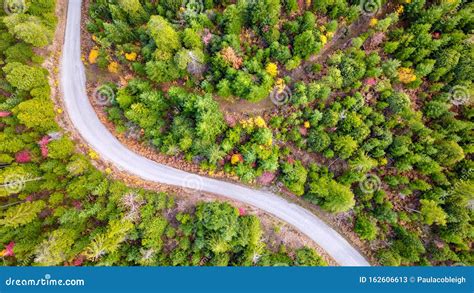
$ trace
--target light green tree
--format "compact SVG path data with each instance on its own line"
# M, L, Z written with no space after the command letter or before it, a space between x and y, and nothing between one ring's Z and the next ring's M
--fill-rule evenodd
M28 91L32 90L33 88L46 86L48 83L45 72L40 67L34 67L22 64L18 62L12 62L3 67L3 70L6 74L6 80L13 86L21 90Z
M40 98L34 98L29 100L28 100L21 103L16 107L13 110L20 122L28 127L37 129L39 131L49 131L57 129L57 125L54 119L55 118L55 114L53 106L50 100L44 100Z
M174 29L167 21L167 20L160 16L156 15L151 16L147 26L151 36L154 40L157 47L157 51L154 57L160 60L167 60L171 58L173 53L174 52L181 48L181 45L178 33Z
M44 201L39 200L32 202L25 202L8 208L4 215L0 220L0 226L11 227L15 228L16 227L27 224L35 220L38 214L46 205Z
M74 236L75 232L69 229L63 229L61 228L52 232L44 241L36 247L35 254L36 256L34 261L39 265L44 266L51 266L60 265L69 260L69 258L71 255L71 248L75 240Z
M429 225L431 225L435 223L442 226L446 225L447 218L447 214L446 213L436 202L432 200L422 199L421 201L420 199L421 207L421 214L423 217L424 222Z

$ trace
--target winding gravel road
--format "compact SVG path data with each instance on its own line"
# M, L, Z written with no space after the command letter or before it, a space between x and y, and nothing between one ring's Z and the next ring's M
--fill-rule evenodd
M111 162L120 169L149 181L184 187L197 189L251 205L275 216L293 226L313 240L342 266L369 266L367 260L338 233L309 211L274 194L265 191L255 190L238 185L195 175L154 162L129 150L116 139L100 121L90 103L86 93L86 81L84 69L81 59L80 33L81 0L69 0L66 30L61 67L61 83L66 110L74 126L87 143L105 160Z

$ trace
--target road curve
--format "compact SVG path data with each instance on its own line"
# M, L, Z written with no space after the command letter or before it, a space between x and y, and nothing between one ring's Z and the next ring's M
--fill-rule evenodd
M72 123L82 137L103 159L112 163L120 169L149 181L189 188L195 187L200 190L242 202L251 205L277 217L291 225L314 241L328 253L340 266L369 266L368 261L337 232L309 211L278 196L269 192L256 190L230 183L195 175L154 162L133 152L120 143L99 120L87 96L85 72L81 59L81 51L80 40L81 0L69 0L66 29L61 66L61 84L65 106Z

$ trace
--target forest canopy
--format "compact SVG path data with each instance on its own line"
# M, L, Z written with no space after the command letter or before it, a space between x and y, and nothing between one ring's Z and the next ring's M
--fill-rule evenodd
M118 87L114 81L109 84L117 97L106 109L118 132L125 132L133 124L144 131L135 139L159 152L195 164L210 175L220 172L236 177L249 184L280 186L281 192L301 197L328 212L341 214L356 234L371 247L382 265L472 264L472 210L469 206L473 193L463 192L462 188L472 189L472 130L473 4L466 1L378 1L375 6L364 5L363 1L294 1L290 0L234 1L198 1L195 6L177 1L99 1L91 2L87 27L92 39L91 49L98 57L90 66L105 71L113 61L130 77ZM254 102L255 111L246 111L242 105ZM261 108L269 100L273 105Z
M157 266L257 266L284 265L319 266L326 265L325 260L310 247L286 248L283 244L276 247L262 241L266 236L259 218L224 202L197 202L184 209L178 206L184 199L180 195L129 187L110 176L111 168L99 171L92 162L99 158L91 149L86 155L79 152L74 142L54 119L64 111L53 103L49 81L50 73L42 64L48 56L47 46L51 43L56 24L55 0L23 1L25 6L11 6L12 2L2 2L2 6L18 10L6 10L0 17L0 229L0 258L5 266L80 266L84 265ZM204 101L195 104L202 116L200 124L202 129L214 126L206 124L206 117L219 118L219 112L207 107ZM144 11L139 1L120 1L124 9L138 20ZM222 133L218 127L213 135L200 130L204 139L210 139ZM58 68L50 68L55 74Z
M331 219L339 219L381 265L473 265L473 219L473 84L473 2L462 0L441 1L419 0L374 1L375 5L364 5L366 1L226 0L183 1L115 0L93 0L86 7L83 60L89 71L101 78L89 83L112 97L102 107L117 134L182 163L189 164L212 177L217 174L256 187L266 186L288 197L302 197L306 204L318 206ZM0 244L6 265L100 264L105 265L320 265L325 263L312 249L304 248L292 252L272 250L260 241L263 232L257 216L243 215L229 203L198 203L190 210L177 212L174 195L130 188L92 167L96 154L81 155L54 119L59 110L52 102L47 70L42 67L45 47L51 43L57 21L54 15L55 0L30 1L18 11L5 11L0 20L0 164L0 179L4 187L0 193Z

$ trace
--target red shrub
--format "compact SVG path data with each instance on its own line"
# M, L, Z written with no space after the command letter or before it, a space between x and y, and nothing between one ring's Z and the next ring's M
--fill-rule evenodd
M28 150L24 150L19 152L15 154L15 161L18 163L27 163L31 161L31 156Z

